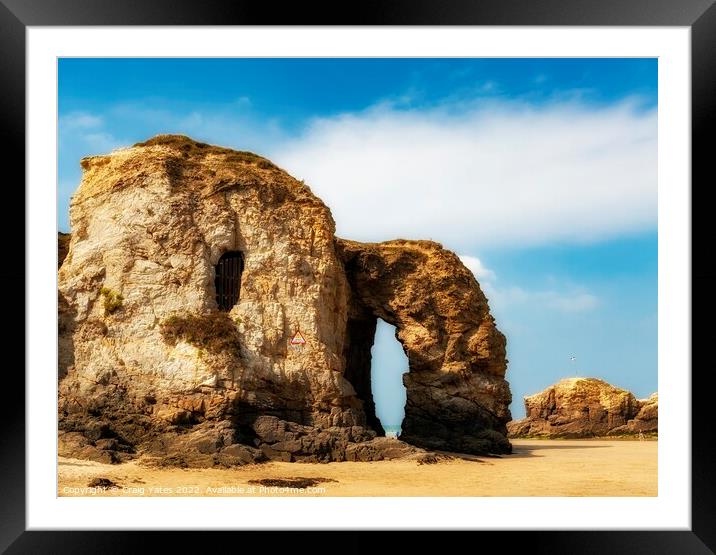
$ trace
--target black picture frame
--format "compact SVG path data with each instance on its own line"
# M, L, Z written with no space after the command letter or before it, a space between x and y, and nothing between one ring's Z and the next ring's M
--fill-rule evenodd
M235 0L205 0L198 2L171 0L0 0L0 78L3 100L0 105L5 146L0 151L4 168L18 172L11 182L6 176L5 189L13 188L23 208L27 208L19 183L24 183L25 125L25 34L27 26L134 25L492 25L685 26L691 29L692 109L692 300L692 344L692 522L690 531L599 531L459 532L471 536L457 539L480 546L536 553L594 553L695 554L716 552L716 450L713 439L712 363L706 357L712 329L711 315L716 313L716 267L712 252L708 197L712 152L708 145L716 127L716 15L714 0L365 0L348 4L294 3L283 5ZM129 532L25 531L25 394L25 378L6 361L0 433L0 549L10 553L125 553L148 547L147 541L161 541L161 552L188 552L194 544L208 551L227 542L242 550L255 541L266 545L269 552L324 547L345 552L368 552L384 541L375 532L323 533L320 538L305 537L308 533L264 532L143 532ZM6 247L16 262L14 271L0 274L5 291L27 293L24 271L17 262L26 258L25 242L14 236ZM412 534L423 548L446 549L444 534ZM690 372L687 367L668 371ZM335 539L325 535L343 534Z

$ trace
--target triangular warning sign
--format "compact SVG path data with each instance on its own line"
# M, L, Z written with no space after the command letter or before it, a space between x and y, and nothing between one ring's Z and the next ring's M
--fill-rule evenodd
M292 345L302 345L306 344L306 340L299 330L298 330L290 341L291 346Z

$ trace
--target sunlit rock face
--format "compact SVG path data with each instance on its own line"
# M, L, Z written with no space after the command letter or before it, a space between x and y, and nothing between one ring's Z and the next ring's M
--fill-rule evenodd
M639 434L656 434L658 430L658 395L654 394L647 399L637 400L632 393L595 378L567 378L534 395L525 397L526 418L508 423L510 437L530 437L534 436L571 438Z
M144 452L181 465L240 464L271 458L283 460L344 460L355 444L370 442L381 432L370 393L370 353L377 316L395 324L410 361L404 439L418 446L481 452L510 450L504 437L510 391L505 380L504 338L496 329L478 284L456 256L433 243L407 242L365 245L336 239L330 210L305 185L260 156L198 143L185 137L164 135L108 155L82 159L83 179L71 203L69 248L60 253L59 288L59 396L60 428L67 453L115 461ZM386 456L374 443L359 452L379 458ZM238 262L227 270L222 264L229 256Z

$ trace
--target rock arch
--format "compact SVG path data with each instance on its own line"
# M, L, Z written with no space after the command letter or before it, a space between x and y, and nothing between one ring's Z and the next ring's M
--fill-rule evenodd
M511 395L505 376L506 366L504 335L497 330L486 299L473 275L454 254L435 242L395 240L377 244L369 244L337 239L338 252L343 261L351 291L347 329L346 376L364 400L367 421L375 426L374 405L365 381L370 382L370 354L376 319L380 318L396 327L397 335L408 357L410 372L404 375L407 399L401 439L422 447L468 452L511 452L510 443L505 439Z

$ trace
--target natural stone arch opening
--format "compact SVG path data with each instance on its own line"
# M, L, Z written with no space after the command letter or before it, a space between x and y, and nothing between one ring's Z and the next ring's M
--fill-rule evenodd
M220 310L226 312L230 311L240 299L241 279L244 267L244 257L242 251L229 251L222 255L215 267L215 279L214 281L217 305Z
M366 425L371 428L380 436L388 435L378 415L379 411L376 405L376 394L374 374L380 373L385 361L378 357L373 357L379 330L379 323L383 336L385 331L393 332L394 344L398 344L403 352L405 362L401 372L401 395L398 401L402 410L402 415L399 421L394 423L399 425L401 438L417 445L423 443L415 437L415 431L426 423L421 420L422 412L418 407L417 414L418 418L416 423L416 414L407 414L411 412L416 413L414 403L411 408L411 388L420 387L420 378L411 379L411 375L415 373L415 368L421 369L420 361L405 346L400 336L401 324L384 310L374 310L355 300L347 324L345 357L346 363L345 377L355 389L356 397L361 401Z
M372 315L365 314L357 318L350 318L348 322L348 344L346 350L346 368L345 377L355 389L357 397L362 401L367 425L380 435L386 435L385 425L402 427L406 401L406 390L402 382L402 374L408 371L408 359L397 337L395 326ZM402 351L402 357L396 355L396 347ZM396 372L399 372L399 384L395 384ZM376 386L388 389L379 391ZM384 419L379 418L379 414L384 414ZM388 416L397 413L401 416Z
M391 436L399 435L405 415L405 408L407 396L406 390L403 380L403 376L409 369L409 363L403 347L396 335L396 327L378 318L373 346L371 353L371 383L375 405L376 416L381 423L386 435Z

